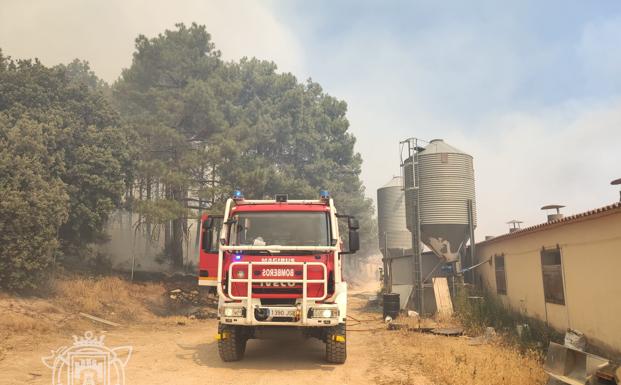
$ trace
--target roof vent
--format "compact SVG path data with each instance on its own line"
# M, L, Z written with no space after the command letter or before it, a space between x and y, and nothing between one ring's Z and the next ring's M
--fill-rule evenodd
M563 214L561 213L560 212L560 208L566 207L564 205L550 204L551 205L546 205L542 207L541 206L541 210L556 210L556 213L548 214L547 217L548 222L559 220L563 218Z
M611 185L621 185L621 178L614 180L611 182ZM621 201L621 189L620 191L620 203Z
M509 232L512 233L521 230L521 224L524 222L513 219L514 220L512 220L506 223L512 226L509 228Z

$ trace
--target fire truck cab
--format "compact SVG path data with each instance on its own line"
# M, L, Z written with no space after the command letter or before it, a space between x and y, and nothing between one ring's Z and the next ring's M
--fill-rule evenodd
M301 331L304 336L318 338L326 343L326 361L333 363L345 363L346 357L347 283L342 280L341 255L357 252L359 247L358 222L354 217L337 214L332 198L323 190L318 200L289 200L285 194L277 195L274 200L246 200L241 192L235 191L232 198L227 200L223 216L204 215L201 222L201 240L198 284L215 287L219 298L218 313L218 347L222 361L235 361L243 358L247 339L272 337L295 330ZM346 219L348 232L347 249L339 233L339 219Z

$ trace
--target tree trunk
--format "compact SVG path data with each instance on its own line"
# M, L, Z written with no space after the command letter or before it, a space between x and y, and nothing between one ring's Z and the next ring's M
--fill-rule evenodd
M171 256L171 222L167 220L164 224L164 254L167 256ZM164 189L165 199L171 199L171 190L169 186L165 185Z
M150 259L151 253L151 235L152 229L150 221L147 218L146 222L146 226L145 247L145 257ZM151 186L152 182L150 177L146 177L146 201L152 201L151 190Z
M186 218L184 217L177 218L172 221L172 236L170 248L170 254L173 265L176 268L181 268L184 266L183 247L184 236L185 230ZM172 198L180 203L185 205L185 192L178 188L174 188L173 191Z
M184 227L185 218L178 218L172 221L172 237L170 251L171 259L175 268L182 268L184 264L183 251Z

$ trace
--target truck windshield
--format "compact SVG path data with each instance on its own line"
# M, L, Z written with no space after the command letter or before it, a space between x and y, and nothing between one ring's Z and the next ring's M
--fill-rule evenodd
M230 239L230 245L247 245L262 246L269 245L292 246L329 246L329 234L328 215L324 212L241 212L232 217L236 222L231 226Z

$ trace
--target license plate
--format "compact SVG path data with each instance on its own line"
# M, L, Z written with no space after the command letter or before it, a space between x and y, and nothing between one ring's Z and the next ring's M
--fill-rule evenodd
M273 317L294 317L296 312L295 310L275 309L271 309L270 312Z

